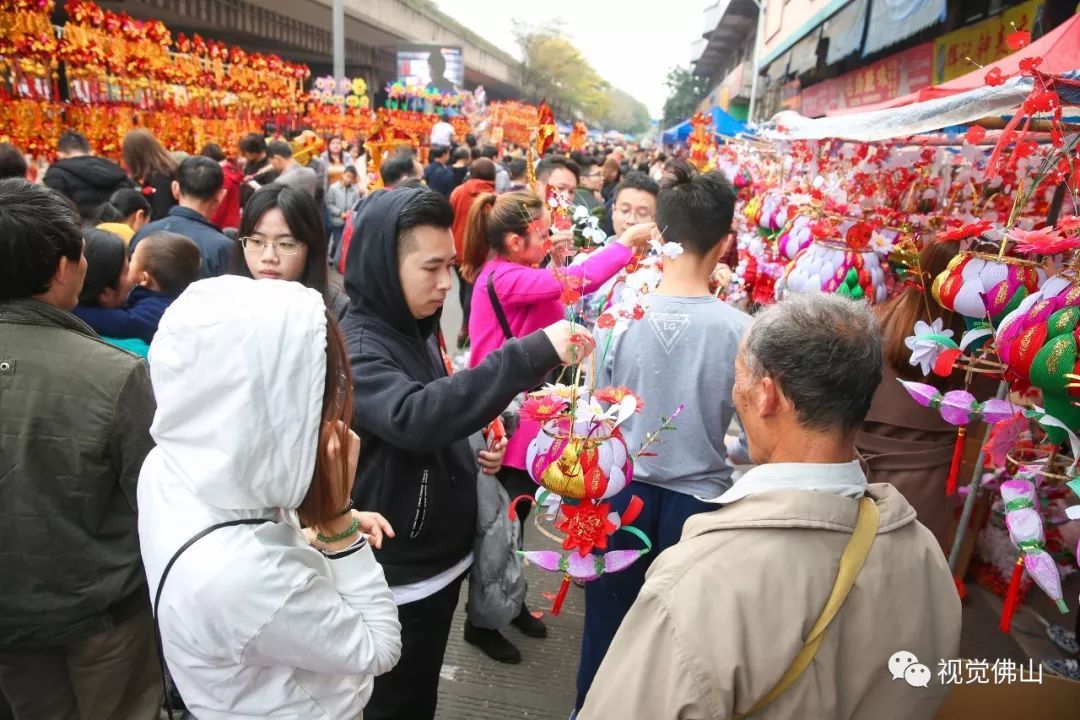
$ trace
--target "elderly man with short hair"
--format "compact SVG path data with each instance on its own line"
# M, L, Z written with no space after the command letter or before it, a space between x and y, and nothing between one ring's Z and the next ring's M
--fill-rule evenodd
M958 656L961 607L947 564L932 534L918 522L910 504L889 484L869 484L855 452L854 439L882 375L882 345L869 306L833 294L795 294L759 313L739 345L733 399L746 434L751 460L757 464L716 500L719 509L689 518L679 543L660 555L606 655L579 718L733 718L751 714L757 720L801 717L843 719L930 718L948 693L934 672L939 660Z

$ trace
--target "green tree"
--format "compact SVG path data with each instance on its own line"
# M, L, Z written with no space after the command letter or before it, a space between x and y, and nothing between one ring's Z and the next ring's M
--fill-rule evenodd
M694 74L691 69L684 67L676 67L669 71L665 83L669 91L669 95L664 105L663 110L662 127L669 127L688 118L695 110L698 104L709 92L708 79L700 77Z
M591 124L601 124L610 111L611 101L609 84L600 77L580 52L563 34L560 25L554 22L539 26L531 26L515 20L513 24L515 38L522 54L521 84L525 99L535 102L546 100L558 118L580 118Z
M638 134L646 132L650 126L650 116L646 106L628 93L618 88L613 88L610 94L610 106L603 123L607 128L616 130L623 133Z

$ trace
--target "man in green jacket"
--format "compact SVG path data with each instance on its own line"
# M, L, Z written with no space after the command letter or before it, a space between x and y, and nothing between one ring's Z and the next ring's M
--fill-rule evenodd
M139 551L136 515L136 484L143 459L152 446L149 430L155 407L146 362L108 344L69 311L76 305L86 270L79 216L61 194L17 179L0 181L0 606L0 694L6 697L18 719L147 719L155 717L162 697L147 587Z

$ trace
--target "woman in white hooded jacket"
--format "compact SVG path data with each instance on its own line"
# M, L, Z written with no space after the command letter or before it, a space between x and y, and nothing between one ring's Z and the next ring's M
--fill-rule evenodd
M391 670L401 656L400 627L393 598L369 546L394 535L381 515L348 510L360 441L347 427L352 411L347 357L335 324L328 320L321 294L296 283L226 276L194 283L165 313L149 355L157 408L151 432L156 444L142 467L138 492L140 543L152 601L159 594L157 613L166 664L191 713L199 720L246 718L359 719L372 690L372 677ZM162 574L179 549L208 527L239 522L204 534L176 557L159 592ZM301 532L296 517L312 529Z

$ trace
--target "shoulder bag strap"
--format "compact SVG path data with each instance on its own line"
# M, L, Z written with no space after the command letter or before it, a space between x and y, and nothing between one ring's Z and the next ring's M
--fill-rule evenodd
M878 508L871 498L864 496L860 499L858 514L854 531L841 556L839 570L831 592L822 611L799 652L775 686L759 700L745 713L735 713L732 720L742 720L761 711L790 687L802 674L814 658L821 644L826 630L839 611L850 592L869 554L877 533L879 517Z
M507 340L512 339L514 336L510 327L506 316L497 295L494 284L494 270L487 276L487 290L492 307L498 321Z
M212 532L223 528L244 525L258 525L274 521L267 519L257 519L242 519L224 522L213 525L197 533L179 547L167 563L159 581L153 604L154 626L156 646L161 670L165 704L169 719L173 720L173 708L167 684L167 668L164 657L162 641L158 621L158 608L164 585L171 568L181 555L196 542Z

